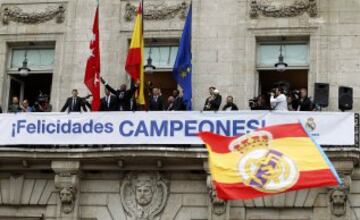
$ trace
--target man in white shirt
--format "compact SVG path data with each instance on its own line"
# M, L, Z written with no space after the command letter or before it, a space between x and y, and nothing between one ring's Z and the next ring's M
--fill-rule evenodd
M282 88L276 88L275 91L275 95L272 91L270 98L270 101L271 107L273 110L280 111L288 111L288 108L287 99Z

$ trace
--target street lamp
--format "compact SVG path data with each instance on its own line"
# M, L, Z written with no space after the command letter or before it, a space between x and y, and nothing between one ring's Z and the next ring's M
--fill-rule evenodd
M282 46L283 46L281 43L280 48L280 54L278 58L278 62L273 66L275 66L277 71L279 72L283 72L285 71L287 66L288 66L288 64L284 62L284 58L282 54Z
M25 51L24 60L22 64L22 67L18 68L19 74L24 77L26 77L29 73L32 70L28 68L27 52L28 51Z
M150 46L149 56L148 56L146 65L144 67L145 72L150 73L152 73L155 68L156 70L156 68L152 63L151 52L152 48Z

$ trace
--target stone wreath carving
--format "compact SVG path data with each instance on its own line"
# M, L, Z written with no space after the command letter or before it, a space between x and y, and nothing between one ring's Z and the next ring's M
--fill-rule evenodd
M57 23L63 23L64 21L64 17L65 7L62 5L60 5L56 7L52 6L53 7L47 7L44 11L38 12L30 12L32 13L25 12L20 8L15 6L11 7L7 7L3 8L2 13L2 21L4 25L8 25L10 20L18 23L31 24L37 24L46 22L55 18Z
M277 18L282 17L293 17L301 15L306 12L308 13L310 17L316 17L318 14L317 4L317 0L296 0L290 5L281 4L281 5L273 0L251 0L250 7L250 18L257 18L261 14L266 17L273 17Z
M165 181L158 172L132 172L127 175L122 184L121 189L121 199L122 205L125 211L129 216L133 220L152 220L161 213L165 206L167 202L169 191L168 187Z
M169 6L163 2L164 3L158 4L145 4L144 8L146 8L146 10L144 10L144 19L147 20L162 20L175 18L178 14L180 19L185 19L188 6L186 2L185 1L181 3L176 5ZM127 3L125 7L125 12L124 17L126 21L132 21L136 15L137 7L128 2Z

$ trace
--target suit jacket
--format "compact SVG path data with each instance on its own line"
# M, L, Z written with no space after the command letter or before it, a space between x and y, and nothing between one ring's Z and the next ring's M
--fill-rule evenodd
M127 90L117 90L113 89L110 85L106 84L106 88L113 94L117 97L118 107L117 111L118 110L123 111L130 111L131 109L131 100L134 94L137 89L137 87L132 87L131 89Z
M108 104L107 96L103 97L101 100L100 111L118 111L119 109L118 104L117 97L113 95L111 95L109 96L110 100Z
M226 108L230 108L231 112L232 111L238 110L238 108L236 104L232 103L230 104L228 104L224 105L222 110L224 111L228 109Z
M164 109L164 104L162 96L158 96L157 100L155 102L155 98L152 96L151 96L149 101L148 110L151 111L163 111Z
M300 99L296 100L295 105L293 105L293 107L295 110L304 111L312 111L313 109L313 104L309 97L306 97L302 102Z
M20 105L17 105L11 104L8 109L8 112L11 113L17 113L22 111L22 108L21 110Z
M80 97L76 97L75 105L73 105L73 97L68 97L64 105L61 110L61 112L65 112L67 108L68 110L68 112L81 112L81 108L85 113L87 110L85 106L84 99L83 101Z
M210 97L207 98L205 103L204 108L203 110L206 111L218 111L220 107L222 99L222 97L219 93L217 96L216 94L214 99L210 99Z
M3 113L1 106L0 107L0 113Z
M179 111L186 110L186 106L184 105L183 98L179 96L177 96L174 101L174 103L172 109L172 110L177 111Z

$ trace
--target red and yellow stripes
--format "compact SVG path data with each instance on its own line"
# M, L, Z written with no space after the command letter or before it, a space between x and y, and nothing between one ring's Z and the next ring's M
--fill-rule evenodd
M259 191L242 183L233 183L229 184L218 182L214 180L213 182L216 188L217 194L218 197L225 200L251 199L258 197L268 196L270 195L274 195L274 193L267 193ZM298 180L296 184L292 187L283 192L289 192L302 189L309 188L313 188L327 186L333 186L338 185L337 179L333 177L333 172L329 169L323 169L325 170L320 170L301 172Z
M265 146L258 142L251 142L250 148L246 139L237 150L232 150L230 146L234 140L240 137L226 137L206 132L198 134L206 144L209 154L209 168L218 193L218 197L224 199L249 199L262 196L275 194L265 190L261 191L254 187L250 186L249 179L243 179L244 175L240 172L255 173L248 167L242 171L239 170L239 161L245 157L245 155L253 150L262 149L273 150L280 153L290 159L295 164L298 174L298 178L294 184L276 193L314 187L327 186L340 184L335 170L321 149L311 138L304 129L301 124L287 124L263 128L256 131L265 131L271 135ZM258 138L256 135L252 137ZM261 168L257 167L258 171Z
M141 2L140 2L136 18L135 19L135 23L131 41L130 46L127 57L125 68L127 72L135 82L139 82L139 89L137 98L137 102L141 105L145 105L144 90L144 69L143 64L144 58L144 50L143 27L143 21L142 17L143 15L142 11L143 11Z

